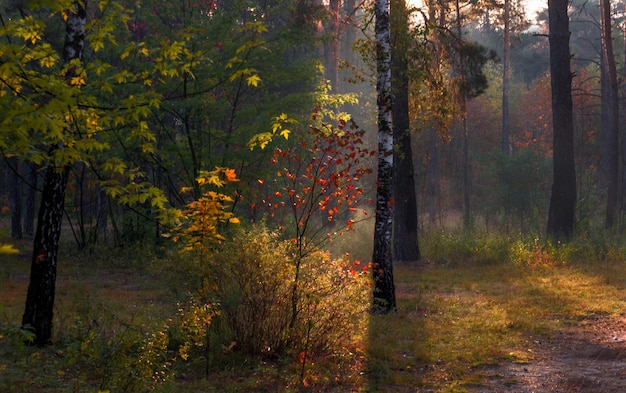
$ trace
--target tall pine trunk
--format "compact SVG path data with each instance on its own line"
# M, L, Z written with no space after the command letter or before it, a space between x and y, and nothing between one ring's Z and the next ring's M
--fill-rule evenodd
M599 0L602 39L601 52L601 116L602 136L601 150L603 187L606 187L607 197L605 220L606 229L613 227L618 207L619 151L618 137L619 117L619 103L617 74L613 47L611 27L611 12L609 0Z
M511 45L511 37L510 16L511 0L504 0L504 27L503 60L502 102L502 124L501 147L503 154L507 155L511 153L510 138L509 104L510 90L510 67Z
M623 135L621 139L621 150L622 156L621 167L622 171L621 180L622 185L620 195L620 215L623 219L623 216L626 211L626 135ZM626 83L622 83L621 94L622 94L621 101L621 110L620 114L622 127L626 127ZM621 74L622 80L626 80L626 23L623 23L623 29L622 33L624 58L623 58ZM626 7L626 0L622 0L623 7Z
M392 67L393 113L394 145L398 153L394 160L393 179L394 199L393 237L393 249L394 261L414 262L420 259L420 253L418 243L418 216L411 139L409 109L409 79L408 60L406 55L409 38L408 33L409 24L408 13L405 0L393 0L392 9L392 19L395 25L392 36L394 44L393 48Z
M373 267L373 311L377 313L388 313L396 310L396 304L391 245L393 210L393 139L392 116L391 69L390 26L389 0L375 0L375 24L377 67L377 95L378 117L378 163L376 208L374 238Z
M570 38L568 8L568 0L548 0L549 20L550 66L552 98L553 124L553 183L548 218L547 233L555 238L568 239L573 235L575 223L575 211L577 194L574 155L573 120L572 94L571 89L572 75L570 65L570 55L569 42Z
M50 151L49 165L45 176L38 219L33 248L30 278L24 314L21 327L34 333L34 344L41 346L51 343L58 251L66 189L70 167L64 166L59 168L55 164L54 157L63 146L57 146ZM73 9L68 14L66 25L66 38L64 46L63 59L67 63L74 59L81 59L83 51L85 35L86 13L84 5L75 0Z

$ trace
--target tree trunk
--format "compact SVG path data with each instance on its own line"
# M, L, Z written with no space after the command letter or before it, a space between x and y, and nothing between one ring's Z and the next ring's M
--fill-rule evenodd
M23 235L22 226L22 180L20 177L20 163L18 158L12 157L7 159L8 171L9 204L11 215L11 237L14 239L22 239Z
M613 227L618 206L619 152L618 138L619 116L619 103L617 73L613 48L611 26L611 13L609 0L599 0L602 38L601 63L601 121L602 131L601 146L602 172L603 184L606 188L607 196L605 223L606 228Z
M429 145L428 168L428 185L427 189L429 222L434 227L437 222L437 218L440 218L441 213L440 204L441 193L440 192L440 176L439 163L438 134L436 129L432 127L431 132Z
M405 0L394 0L391 10L395 27L393 31L394 53L392 60L392 87L394 100L392 111L395 150L399 153L394 160L393 181L394 201L393 238L393 249L394 261L414 262L420 259L420 253L418 243L418 216L411 139L409 109L409 87L408 60L406 55L409 38L407 32L409 27L408 14Z
M45 177L33 249L30 278L24 314L22 321L22 328L35 333L34 344L41 346L48 345L51 341L56 279L56 273L59 241L64 208L64 202L67 183L70 168L66 166L62 168L55 167L52 156ZM63 56L65 62L82 57L85 36L86 14L84 6L80 2L75 1L73 10L69 12L66 24L66 37ZM49 155L54 156L54 147ZM59 145L56 149L64 148Z
M471 229L471 195L469 151L469 136L467 118L467 98L463 95L461 98L461 107L463 142L463 222L465 230Z
M340 0L329 0L329 7L330 16L328 32L329 40L327 46L326 67L326 78L330 83L332 93L338 93L339 83L339 69L338 65L340 52L340 42L339 37L340 33L339 28L340 23L341 7Z
M570 34L569 29L568 0L549 0L548 4L549 18L550 65L552 98L553 124L553 183L548 218L547 233L558 239L569 239L573 234L575 222L576 194L576 181L574 155L573 122L573 116L571 86L572 78L570 66L570 53L569 44Z
M96 244L101 238L106 244L107 238L108 218L109 209L108 198L105 191L99 187L98 187L96 199L96 224L94 230L94 235L93 240Z
M468 92L461 89L459 100L463 142L463 223L465 231L471 229L471 208L470 204L471 200L470 187L469 143L469 138L467 118L468 113L467 110ZM463 38L462 29L462 19L460 1L455 0L456 26L458 40ZM467 78L465 65L460 58L457 65L460 79L461 77L460 86L467 86Z
M35 334L34 344L41 346L49 344L51 340L52 332L53 309L54 303L58 249L63 213L66 186L69 172L69 167L59 171L51 166L46 172L34 243L29 284L25 310L22 321L22 328L31 331Z
M511 43L510 12L511 4L510 5L511 0L504 0L504 27L503 60L502 102L502 124L501 147L503 154L508 155L511 153L510 138L509 103L510 91L510 65Z
M35 231L34 227L35 219L36 200L37 182L38 178L37 169L37 165L33 163L30 163L28 177L25 204L24 221L23 226L25 235L31 237L34 235Z
M391 246L393 210L393 143L392 112L391 75L391 57L389 11L389 0L375 0L375 24L377 67L377 95L378 117L378 159L377 192L374 238L373 267L373 311L377 313L388 313L396 310L396 305Z
M622 184L620 196L620 205L621 209L620 213L623 219L624 212L626 212L626 136L622 136L621 144L622 160L621 164L622 170ZM626 126L626 83L622 83L622 87L621 91L622 95L621 104L621 109L622 127ZM626 80L626 23L623 23L623 49L624 57L622 65L622 80ZM626 7L626 0L622 0L623 7Z
M341 42L341 50L342 58L346 60L351 64L355 64L357 59L353 47L356 40L358 28L356 17L356 13L358 9L355 0L345 0L343 6L345 18L344 16L345 24L343 38Z

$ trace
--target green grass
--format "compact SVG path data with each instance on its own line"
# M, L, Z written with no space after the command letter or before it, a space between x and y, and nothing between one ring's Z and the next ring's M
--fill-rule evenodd
M600 261L596 259L567 261L574 254L569 248L585 249L580 243L553 247L546 243L535 247L533 241L524 244L530 251L521 259L514 249L519 244L506 240L495 248L510 247L508 252L494 253L508 256L499 261L493 260L493 236L484 242L479 236L471 246L482 251L473 254L467 253L468 245L462 242L461 256L455 258L456 247L448 247L446 253L427 267L398 266L395 275L399 309L396 316L372 317L369 336L370 391L409 391L417 386L440 392L464 392L471 386L484 384L492 372L489 366L509 362L528 362L533 360L533 343L536 338L553 334L565 325L583 323L588 318L596 316L618 316L626 310L626 263L622 260ZM442 239L436 239L437 247L441 247ZM481 261L481 252L488 257Z
M205 380L205 359L172 363L160 355L173 349L159 347L159 334L175 323L179 303L188 299L184 288L173 288L176 282L162 262L138 249L115 254L62 254L59 265L54 345L41 349L20 345L19 325L27 288L29 267L28 244L17 244L22 254L0 257L0 392L97 392L102 386L115 386L115 391L142 391L154 387L158 392L321 391L412 392L416 391L465 392L473 386L484 384L498 371L492 365L533 362L535 341L553 334L567 325L584 323L593 316L619 316L626 309L626 264L621 243L599 242L584 238L566 245L530 238L520 240L482 234L472 238L437 233L421 242L425 259L417 266L396 266L395 275L398 304L398 314L370 317L367 332L354 332L353 343L323 358L313 358L307 368L306 386L300 385L298 364L286 359L253 358L221 347L212 348L209 364L210 377ZM157 375L162 365L166 374L162 382ZM138 383L123 385L128 380Z

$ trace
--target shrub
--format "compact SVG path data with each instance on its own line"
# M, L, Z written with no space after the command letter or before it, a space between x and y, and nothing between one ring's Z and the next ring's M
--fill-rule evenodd
M173 377L170 371L172 358L167 349L168 342L165 328L161 326L149 326L124 322L100 304L94 304L90 299L81 304L70 323L64 324L64 328L57 336L58 343L65 348L57 353L63 354L66 363L62 367L64 373L85 384L84 389L93 389L94 385L101 391L130 392L142 392L151 390Z
M261 225L247 231L238 231L234 239L212 255L203 275L202 295L207 303L217 301L220 305L220 313L215 324L225 342L235 341L238 349L252 355L279 356L286 354L306 354L324 352L345 342L355 333L364 328L361 324L369 306L368 276L358 262L351 264L343 259L331 260L327 252L313 251L301 259L300 268L296 269L296 255L291 242L282 240L277 233L271 232Z

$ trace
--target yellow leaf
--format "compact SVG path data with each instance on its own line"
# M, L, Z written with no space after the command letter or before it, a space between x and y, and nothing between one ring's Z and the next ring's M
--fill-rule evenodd
M1 244L0 245L0 254L6 254L4 255L11 254L17 254L19 251L11 245Z
M251 86L258 87L258 85L261 80L261 79L256 73L255 75L249 76L246 80L248 85Z

